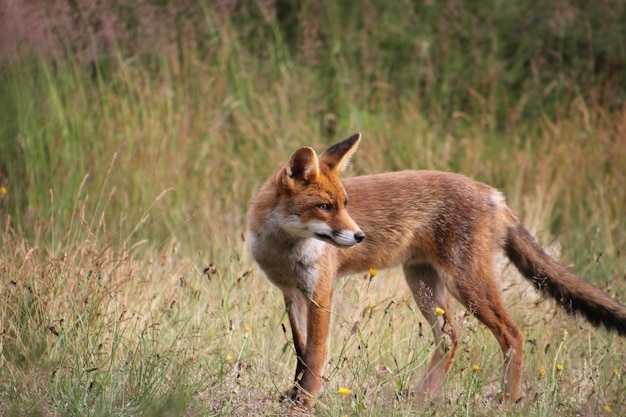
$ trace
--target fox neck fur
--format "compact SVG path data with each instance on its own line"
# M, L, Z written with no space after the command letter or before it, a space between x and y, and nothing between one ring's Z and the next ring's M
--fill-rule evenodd
M316 286L320 269L318 265L321 259L328 256L327 252L332 249L328 244L316 238L305 238L292 235L282 227L278 210L272 209L267 213L263 227L255 231L249 230L247 234L248 244L255 258L272 283L283 290L290 290L296 287L307 294L312 294Z

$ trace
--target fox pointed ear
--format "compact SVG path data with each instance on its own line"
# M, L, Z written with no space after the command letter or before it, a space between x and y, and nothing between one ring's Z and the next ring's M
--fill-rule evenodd
M343 171L347 165L351 157L357 149L361 138L361 133L356 133L348 138L330 147L324 151L320 157L320 161L324 163L332 170L339 172Z
M292 155L282 171L280 181L287 187L292 188L296 180L300 180L313 183L319 174L319 161L317 155L313 149L307 146L301 148L294 153Z

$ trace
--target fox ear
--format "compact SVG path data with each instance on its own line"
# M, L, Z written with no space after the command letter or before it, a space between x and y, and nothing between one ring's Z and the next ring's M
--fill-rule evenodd
M347 165L351 157L357 149L359 143L361 138L361 133L356 133L348 138L330 147L324 151L320 157L320 161L324 163L332 170L339 172L343 171Z
M292 189L296 180L300 180L313 183L319 174L319 160L314 150L310 147L302 147L293 154L281 172L281 183Z

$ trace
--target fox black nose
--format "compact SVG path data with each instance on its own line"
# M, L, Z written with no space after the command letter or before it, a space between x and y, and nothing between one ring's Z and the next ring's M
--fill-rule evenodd
M354 239L359 243L363 241L366 235L361 231L357 231L359 232L354 233Z

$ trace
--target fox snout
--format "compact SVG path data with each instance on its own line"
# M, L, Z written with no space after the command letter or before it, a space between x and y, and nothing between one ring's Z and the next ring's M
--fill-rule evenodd
M323 235L317 235L317 237L327 241L337 246L342 247L350 247L362 242L365 238L365 233L360 230L354 232L347 230L340 231L333 231L330 239L324 239L327 237Z
M308 229L312 232L314 237L338 247L345 247L343 248L351 247L361 242L365 239L366 234L359 229L355 231L347 228L339 230L329 227L329 225L321 221L313 221L308 224Z

